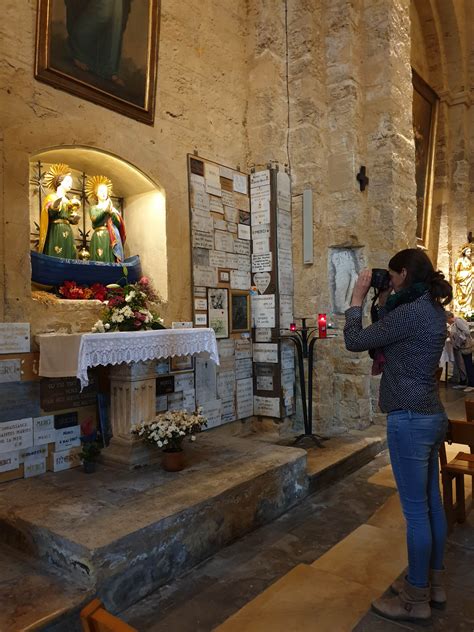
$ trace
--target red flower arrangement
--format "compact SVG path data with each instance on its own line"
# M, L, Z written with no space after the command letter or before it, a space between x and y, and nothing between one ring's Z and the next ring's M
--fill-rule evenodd
M104 285L97 283L90 286L91 287L77 285L76 281L65 281L63 285L59 287L58 293L65 299L86 300L98 300L103 302L107 300L108 294L108 290Z

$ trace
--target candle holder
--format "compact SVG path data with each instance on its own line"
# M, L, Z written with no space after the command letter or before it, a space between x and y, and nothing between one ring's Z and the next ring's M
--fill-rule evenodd
M304 426L304 433L298 436L294 442L295 445L303 441L308 439L321 448L325 447L323 442L327 439L314 433L312 427L313 372L314 356L314 347L318 339L328 339L327 334L327 321L326 314L319 314L318 319L318 326L310 328L306 325L307 318L302 318L302 325L298 328L296 323L291 323L290 328L282 331L289 331L289 334L280 335L280 340L291 340L295 345L297 353L299 370ZM308 359L308 401L306 398L306 383L304 359Z

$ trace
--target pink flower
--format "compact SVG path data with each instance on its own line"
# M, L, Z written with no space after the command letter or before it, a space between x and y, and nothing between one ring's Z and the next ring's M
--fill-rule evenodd
M141 285L145 286L149 285L149 279L146 277L144 276L140 278L139 283Z

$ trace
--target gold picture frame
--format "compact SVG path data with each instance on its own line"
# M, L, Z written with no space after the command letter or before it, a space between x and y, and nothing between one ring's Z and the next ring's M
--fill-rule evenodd
M415 171L416 185L417 219L416 237L418 247L428 250L431 219L434 172L434 164L437 127L439 98L432 88L412 69L413 91L413 126L415 145Z
M250 331L251 326L250 321L250 294L248 291L232 290L230 292L230 305L229 309L230 313L230 329L231 333L242 333Z
M139 2L123 1L111 9L103 8L101 13L91 0L38 0L37 11L35 78L52 86L147 124L153 125L155 107L160 16L160 0L150 0ZM147 37L140 37L144 32Z

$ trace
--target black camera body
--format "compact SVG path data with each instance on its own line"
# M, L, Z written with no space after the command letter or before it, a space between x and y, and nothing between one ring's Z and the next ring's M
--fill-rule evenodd
M372 287L378 290L387 290L390 286L390 278L388 270L382 269L372 269L371 286Z

